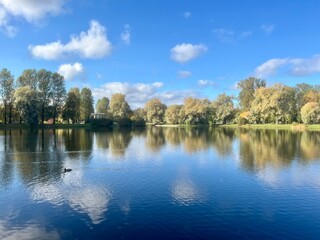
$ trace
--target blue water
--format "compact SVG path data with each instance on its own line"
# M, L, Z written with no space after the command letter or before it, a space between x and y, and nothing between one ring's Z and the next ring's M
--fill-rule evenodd
M297 132L274 130L193 129L161 128L149 128L145 130L108 130L92 131L88 130L4 131L0 132L0 239L211 239L215 238L232 239L320 239L320 149L320 132ZM71 168L71 172L63 173L64 167Z

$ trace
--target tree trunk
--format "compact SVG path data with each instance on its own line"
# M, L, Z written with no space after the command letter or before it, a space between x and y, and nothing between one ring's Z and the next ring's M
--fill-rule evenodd
M41 114L41 123L43 126L44 122L44 112L45 108L43 103L42 105Z
M13 108L11 103L9 106L9 124L13 123L12 122L12 110Z
M4 103L4 123L7 124L7 105L8 104Z

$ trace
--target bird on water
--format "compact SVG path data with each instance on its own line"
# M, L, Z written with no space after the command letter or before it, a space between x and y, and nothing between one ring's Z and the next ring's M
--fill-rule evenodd
M69 168L64 168L64 173L67 172L71 172L73 170Z

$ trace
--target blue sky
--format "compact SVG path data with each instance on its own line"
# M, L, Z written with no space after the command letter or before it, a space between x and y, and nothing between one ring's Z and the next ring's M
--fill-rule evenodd
M1 68L8 68L17 78L24 69L32 68L39 69L43 68L59 72L65 76L67 90L71 87L90 87L96 100L104 96L109 97L114 93L119 92L126 94L127 100L132 108L143 106L148 100L154 97L160 98L166 104L182 103L184 98L190 96L213 100L219 93L238 95L238 91L235 87L237 82L250 76L254 76L265 79L269 85L280 82L289 85L303 82L313 84L319 83L320 71L320 2L315 0L302 1L292 0L285 1L271 0L244 0L240 1L232 0L217 1L213 0L94 0L0 0L0 58Z

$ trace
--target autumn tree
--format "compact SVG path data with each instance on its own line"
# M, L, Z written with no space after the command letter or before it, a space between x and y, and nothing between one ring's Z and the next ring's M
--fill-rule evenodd
M104 98L99 99L96 104L96 112L99 113L104 113L106 117L108 114L109 106L109 102L110 102L108 98L106 97L102 97Z
M315 102L307 102L301 109L301 116L303 123L308 124L313 124L320 123L320 107L319 103Z
M177 124L181 122L180 116L180 112L182 107L182 105L171 105L166 109L165 116L165 122L169 124Z
M250 113L250 122L259 124L262 123L267 123L272 121L275 119L272 119L274 115L275 108L274 103L274 101L272 105L271 100L271 98L273 93L273 89L264 87L260 87L262 88L257 89L254 94L254 98L251 104Z
M4 117L4 121L6 125L7 123L7 114L9 111L9 123L11 123L12 119L12 115L14 96L14 78L10 72L6 69L4 67L0 73L0 92L4 107L4 112L3 110Z
M225 94L222 94L218 95L217 99L213 101L211 105L212 109L212 117L213 123L220 123L225 124L231 122L232 119L234 119L234 115L235 111L233 102L233 98L232 96L228 96Z
M238 95L239 103L240 107L242 111L247 111L250 109L252 101L254 100L254 94L256 90L262 87L264 87L267 85L266 84L265 80L257 79L259 78L250 77L248 78L243 80L238 83L237 86L240 90L239 97Z
M111 113L114 118L127 118L130 116L131 112L130 106L129 105L125 99L125 95L120 93L116 93L111 96L110 105L110 109Z
M164 117L166 109L167 108L165 104L161 103L161 102L159 99L155 98L153 98L146 103L144 108L146 112L147 116L147 121L151 123L157 124L165 122L164 121Z
M91 90L88 88L83 88L80 93L80 117L81 119L86 121L90 119L90 116L93 112L94 114L93 102L94 102Z
M210 108L210 104L209 100L205 99L198 99L190 97L189 97L184 100L184 104L180 111L180 114L181 122L187 124L191 124L208 123L209 112Z

